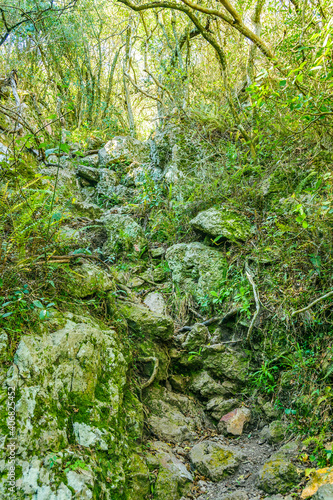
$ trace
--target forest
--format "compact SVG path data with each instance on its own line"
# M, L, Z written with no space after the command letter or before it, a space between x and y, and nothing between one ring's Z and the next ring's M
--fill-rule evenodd
M333 4L328 0L0 0L0 499L61 500L333 500Z

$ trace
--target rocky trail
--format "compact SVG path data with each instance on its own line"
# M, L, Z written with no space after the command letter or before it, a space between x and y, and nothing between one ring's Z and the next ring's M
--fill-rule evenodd
M97 293L106 293L106 315L113 320L115 328L106 326L89 315L53 311L50 320L40 326L40 331L22 338L9 371L1 374L3 387L15 387L18 395L18 462L21 473L17 480L18 497L42 500L92 499L94 491L99 491L100 498L138 500L148 498L163 500L247 500L300 498L302 471L297 459L301 446L297 441L288 441L287 428L268 399L247 400L243 390L251 375L251 353L242 347L248 329L234 331L233 322L237 310L206 324L198 317L186 328L172 319L170 304L175 289L198 299L214 288L226 266L225 258L219 250L206 245L201 236L197 242L176 244L168 248L158 245L148 247L135 190L142 184L142 163L149 152L146 145L126 138L115 138L95 153L75 161L64 154L60 159L59 184L60 196L72 197L71 216L59 231L60 256L51 256L50 263L72 262L73 275L68 284L68 294L78 299L89 299ZM195 230L212 238L222 234L226 238L244 240L251 230L246 220L236 214L211 209L199 214L191 223ZM176 180L179 175L176 156L165 172L150 163L148 175L157 182L161 178ZM113 268L120 253L138 254L137 263L122 270ZM104 198L116 200L113 207L103 210L98 202ZM57 177L56 167L41 168L41 174ZM51 151L47 157L52 165L59 160ZM131 340L130 348L121 333L125 329ZM148 249L150 257L144 262L140 256Z

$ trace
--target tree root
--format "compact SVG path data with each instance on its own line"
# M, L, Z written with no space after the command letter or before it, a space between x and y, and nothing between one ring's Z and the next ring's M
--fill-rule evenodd
M152 384L156 377L158 372L159 362L158 358L154 357L142 357L137 359L139 360L137 361L150 362L154 362L154 366L152 375L151 376L140 388L142 390L148 387Z

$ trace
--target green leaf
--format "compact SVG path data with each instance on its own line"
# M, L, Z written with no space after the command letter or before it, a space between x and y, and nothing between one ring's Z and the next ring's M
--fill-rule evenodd
M308 223L305 221L304 222L303 220L302 225L305 230L308 226Z
M13 312L10 312L6 313L2 315L1 314L1 318L5 318L13 314Z
M38 300L34 300L36 301L33 301L33 304L38 308L43 309L44 307L42 303Z
M281 80L279 83L280 88L283 88L287 83L287 81L285 80Z

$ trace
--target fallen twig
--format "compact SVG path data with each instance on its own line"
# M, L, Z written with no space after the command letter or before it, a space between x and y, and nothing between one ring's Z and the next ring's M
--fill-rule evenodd
M333 291L331 291L329 292L315 300L307 306L306 307L299 310L295 311L291 314L291 316L295 316L295 315L303 312L309 309L314 306L314 305L320 301L333 295Z

